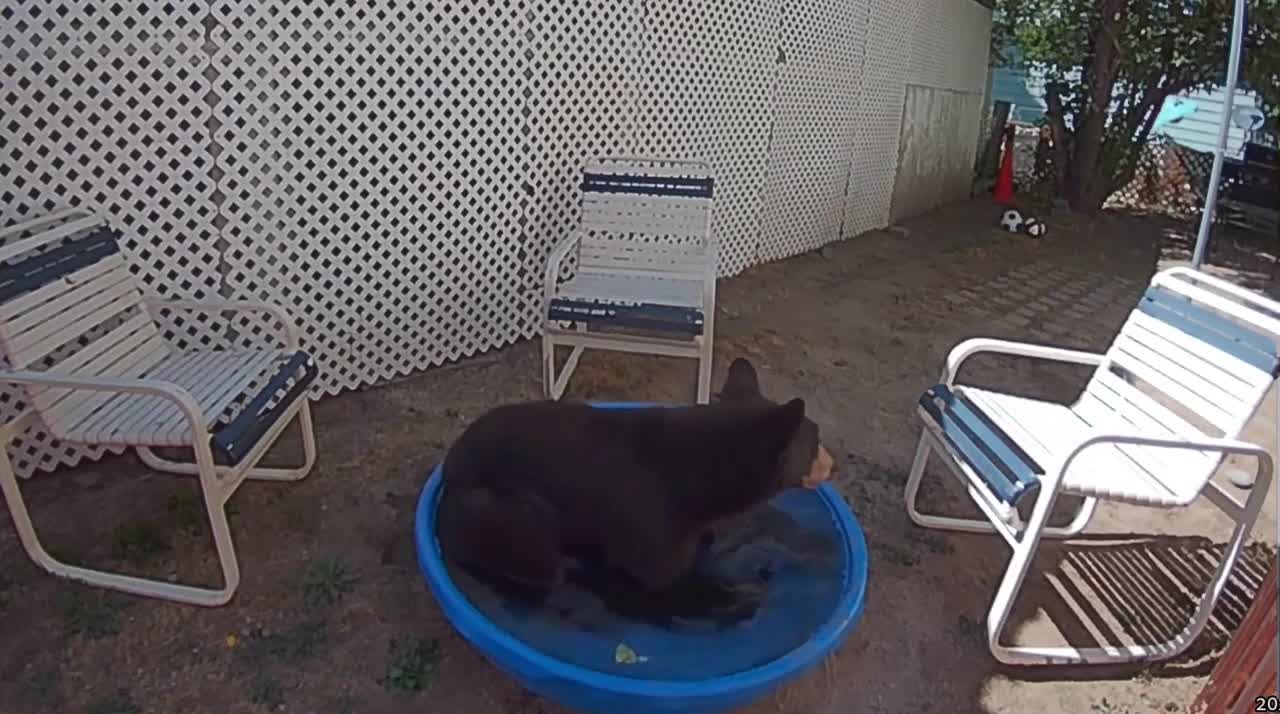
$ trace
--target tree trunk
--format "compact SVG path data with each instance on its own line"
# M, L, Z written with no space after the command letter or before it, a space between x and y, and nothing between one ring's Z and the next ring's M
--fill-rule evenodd
M1107 174L1102 150L1121 51L1119 40L1127 15L1128 0L1102 0L1098 27L1091 37L1092 61L1085 69L1086 98L1079 122L1074 129L1074 149L1066 175L1064 195L1072 209L1091 215L1100 210L1110 192L1113 177Z
M1071 148L1071 134L1066 125L1064 109L1062 102L1063 85L1059 83L1049 83L1044 90L1050 127L1053 134L1053 154L1055 189L1057 195L1065 196L1072 153Z

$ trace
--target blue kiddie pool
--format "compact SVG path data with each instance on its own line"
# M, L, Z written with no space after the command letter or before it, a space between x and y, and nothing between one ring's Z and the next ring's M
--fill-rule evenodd
M424 488L416 512L415 537L420 565L430 589L454 627L489 659L531 691L574 710L596 714L715 713L742 707L817 665L844 640L863 611L868 560L865 540L857 521L839 493L826 484L815 490L789 489L770 502L758 522L716 560L716 568L732 576L736 572L767 573L767 584L750 614L728 625L686 621L658 623L616 615L587 590L554 596L538 606L508 601L445 563L435 533L435 513L442 486L442 466L436 466ZM599 408L636 408L649 404L613 403L594 405Z

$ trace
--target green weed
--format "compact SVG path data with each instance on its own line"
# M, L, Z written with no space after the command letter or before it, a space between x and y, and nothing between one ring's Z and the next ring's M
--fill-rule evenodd
M980 641L984 640L986 636L986 630L982 622L972 619L965 615L960 615L955 626L955 633L962 640Z
M879 551L883 557L891 563L905 567L913 567L919 563L919 559L916 554L907 549L896 545L884 543L874 543L873 550Z
M301 585L305 604L312 608L325 607L335 604L352 591L359 580L358 574L342 559L325 557L314 560L307 567L302 576Z
M168 501L167 509L177 528L183 531L190 532L197 531L205 516L203 506L199 494L190 490L184 490L171 495Z
M147 521L118 526L113 532L111 553L114 559L127 561L135 565L143 565L157 556L169 551L171 547L166 533L159 527Z
M328 640L328 623L321 619L308 619L290 626L282 631L263 635L252 635L246 639L238 650L239 657L247 664L258 668L273 659L282 659L292 662L299 662L313 657Z
M112 593L77 589L70 592L65 598L63 610L63 622L65 631L71 635L83 635L93 639L101 639L118 634L121 630L121 613L129 606L130 602Z
M434 680L440 657L438 642L433 639L415 637L404 640L392 640L391 645L391 660L387 668L386 675L381 681L382 686L389 691L404 694L413 694L430 688Z

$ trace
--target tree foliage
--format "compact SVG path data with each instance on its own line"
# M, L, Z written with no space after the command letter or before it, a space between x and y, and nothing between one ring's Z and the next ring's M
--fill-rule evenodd
M1044 73L1048 121L1053 128L1058 187L1074 209L1095 212L1110 194L1133 177L1140 152L1167 97L1225 83L1233 7L1231 0L1001 0L996 3L993 44L1006 48L1016 45L1023 61ZM1250 0L1245 47L1241 70L1242 87L1258 91L1270 108L1280 107L1280 0Z

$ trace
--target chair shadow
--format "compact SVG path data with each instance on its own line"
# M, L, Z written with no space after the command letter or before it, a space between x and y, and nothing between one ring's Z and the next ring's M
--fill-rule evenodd
M1143 644L1168 641L1182 631L1192 618L1198 600L1211 581L1225 546L1208 538L1113 534L1080 537L1066 543L1043 543L1034 566L1037 576L1028 579L1005 633L1005 642L1022 640L1015 635L1019 625L1030 620L1030 608L1039 607L1066 640L1075 646ZM1263 542L1245 545L1204 629L1183 654L1163 662L1116 665L1079 665L1063 667L1003 667L1004 673L1019 680L1038 681L1066 678L1079 680L1128 678L1140 672L1143 676L1165 678L1207 675L1227 646L1257 594L1276 554Z

